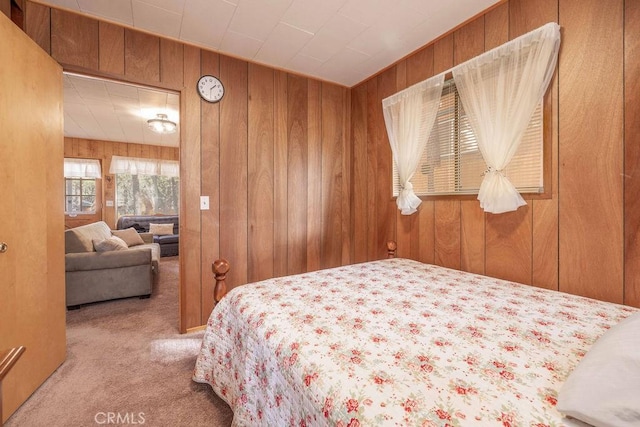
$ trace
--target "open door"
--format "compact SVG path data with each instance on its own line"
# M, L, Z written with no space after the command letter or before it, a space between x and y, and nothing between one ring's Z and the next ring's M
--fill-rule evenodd
M0 14L0 140L0 241L5 244L0 246L0 351L24 345L26 350L2 383L3 417L8 418L46 379L64 360L66 352L65 318L64 237L63 138L63 96L62 69L55 61L4 15Z

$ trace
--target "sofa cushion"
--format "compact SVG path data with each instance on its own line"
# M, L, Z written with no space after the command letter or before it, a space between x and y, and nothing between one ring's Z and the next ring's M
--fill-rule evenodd
M65 231L65 253L94 252L93 240L101 241L111 237L111 231L108 225L102 221L89 224L66 230Z
M126 243L128 247L144 244L144 242L142 238L135 228L131 227L123 230L112 230L112 234L122 239Z
M154 235L169 235L173 234L173 229L174 227L172 223L160 224L154 223L150 223L149 226L149 232Z
M172 235L155 235L153 239L153 241L162 245L173 243L178 243L179 241L179 236L175 234L170 234Z
M103 240L93 240L93 245L96 252L104 252L120 250L127 250L128 248L127 244L123 240L116 236L112 236L108 238Z

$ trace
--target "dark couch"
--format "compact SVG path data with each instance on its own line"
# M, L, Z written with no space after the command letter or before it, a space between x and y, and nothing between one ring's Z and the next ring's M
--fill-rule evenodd
M117 222L117 229L126 229L132 227L136 229L139 233L149 233L150 223L157 224L162 224L173 223L173 234L169 235L153 235L153 242L160 245L160 257L173 256L179 255L179 216L175 215L152 216L132 215L126 215L119 218Z

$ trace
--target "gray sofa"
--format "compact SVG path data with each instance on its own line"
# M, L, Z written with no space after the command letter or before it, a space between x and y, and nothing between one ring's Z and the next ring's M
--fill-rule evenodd
M126 229L132 227L136 229L139 233L148 233L150 229L150 224L173 224L173 234L161 235L153 235L153 242L160 244L160 256L162 257L179 255L179 215L125 215L118 218L116 226L118 230Z
M90 224L66 230L65 236L66 306L73 309L84 304L134 296L147 297L151 296L154 279L159 273L159 260L160 252L159 245L152 242L152 235L140 235L144 243L116 250L101 252L96 252L93 243L103 241L112 237L112 233L108 225L104 221Z

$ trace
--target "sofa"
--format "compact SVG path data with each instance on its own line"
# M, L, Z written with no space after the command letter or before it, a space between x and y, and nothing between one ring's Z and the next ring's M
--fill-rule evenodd
M132 227L136 229L139 233L152 233L153 235L153 242L160 245L160 257L175 256L179 255L179 216L175 215L125 215L118 218L116 226L118 230L126 229ZM162 225L173 224L172 230L162 234L153 233L151 224L158 224Z
M65 256L66 306L71 309L90 303L136 296L143 298L151 296L154 279L159 273L159 263L160 249L158 244L152 242L152 236L129 231L113 232L104 221L97 222L65 230Z

